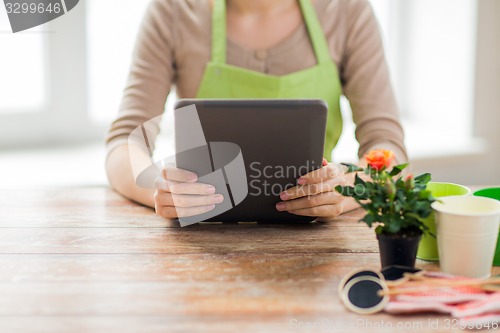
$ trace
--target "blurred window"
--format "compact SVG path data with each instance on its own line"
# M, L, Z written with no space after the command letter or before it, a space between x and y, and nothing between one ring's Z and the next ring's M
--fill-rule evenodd
M91 117L94 121L108 123L116 116L129 71L133 49L139 26L149 0L136 0L132 1L114 0L86 0L87 6L87 24L89 92L89 109ZM115 12L114 16L109 14Z
M41 111L47 99L45 85L46 78L45 71L46 58L45 53L45 47L46 43L45 34L41 33L40 26L29 31L16 34L12 34L6 11L0 9L0 92L2 92L0 100L0 114L10 113L31 112L37 112Z
M472 0L370 0L379 21L394 89L401 113L406 135L406 142L412 158L469 148L473 149L472 130L475 74L476 30L477 2ZM354 128L351 118L349 105L345 99L342 104L346 130L334 155L336 159L356 160L357 143L352 132Z

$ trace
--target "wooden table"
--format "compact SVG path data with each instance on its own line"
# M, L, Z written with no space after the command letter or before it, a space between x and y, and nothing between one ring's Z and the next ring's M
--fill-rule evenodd
M335 222L292 225L266 224L200 224L182 229L158 217L149 209L127 201L109 189L98 187L86 188L0 191L0 332L11 333L48 332L94 333L197 332L402 332L400 325L412 325L412 331L445 331L447 316L390 316L386 314L359 316L347 311L337 297L337 286L342 276L355 268L380 268L374 231L357 222L363 212L357 211L344 215ZM418 262L418 266L437 270L434 264ZM439 330L430 328L429 321L439 324ZM494 268L494 274L500 274L500 268Z

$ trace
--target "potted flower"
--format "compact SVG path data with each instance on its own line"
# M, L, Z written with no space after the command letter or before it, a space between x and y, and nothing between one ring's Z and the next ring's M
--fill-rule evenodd
M414 266L419 242L423 233L430 233L423 220L431 214L432 210L431 205L435 200L426 187L432 176L427 173L414 177L411 174L404 178L401 174L402 170L406 168L408 164L397 165L388 170L394 159L393 152L386 150L373 150L366 155L367 167L363 168L352 164L344 164L347 168L347 173L355 172L354 186L337 186L336 190L345 196L352 197L366 211L366 215L360 220L364 222L370 227L376 223L375 231L378 240L382 267L393 265ZM366 176L364 181L357 173L364 172Z

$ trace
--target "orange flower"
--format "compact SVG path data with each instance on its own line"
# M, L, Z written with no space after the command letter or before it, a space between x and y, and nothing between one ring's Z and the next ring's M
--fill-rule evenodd
M380 171L384 169L389 167L394 159L394 154L393 152L388 150L379 149L377 150L371 150L365 157L369 166L373 169Z

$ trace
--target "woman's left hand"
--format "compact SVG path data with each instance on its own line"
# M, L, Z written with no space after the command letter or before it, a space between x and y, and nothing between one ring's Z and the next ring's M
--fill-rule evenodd
M343 212L343 203L344 197L334 189L338 185L346 185L346 179L340 166L330 163L323 159L323 167L300 177L298 181L299 185L288 189L280 194L280 197L283 201L276 204L277 211L287 211L292 214L304 216L312 216L320 218L322 220L327 220L335 217L339 215Z

